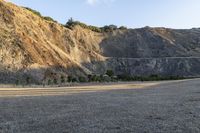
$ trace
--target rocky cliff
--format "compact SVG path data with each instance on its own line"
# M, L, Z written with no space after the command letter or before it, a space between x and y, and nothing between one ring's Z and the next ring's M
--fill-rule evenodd
M139 29L131 29L115 30L111 32L102 32L98 33L82 27L78 26L72 29L67 28L55 22L46 20L38 16L26 9L4 1L0 0L0 83L15 83L19 80L20 81L29 80L37 83L46 82L50 79L56 78L62 76L66 77L69 76L85 76L89 74L103 74L108 69L112 69L117 74L142 75L148 75L153 74L166 75L195 76L200 76L200 70L198 66L200 65L200 41L200 29L179 30L162 28L153 28L147 27Z

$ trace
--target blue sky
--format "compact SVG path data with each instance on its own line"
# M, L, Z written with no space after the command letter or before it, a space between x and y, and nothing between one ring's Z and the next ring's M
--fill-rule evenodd
M9 0L18 5L25 6L35 9L39 11L46 16L50 16L61 23L65 23L71 17L77 20L93 25L100 26L112 24L119 25L117 26L123 25L127 26L131 28L137 28L146 26L157 27L182 28L180 29L187 28L200 27L200 0Z

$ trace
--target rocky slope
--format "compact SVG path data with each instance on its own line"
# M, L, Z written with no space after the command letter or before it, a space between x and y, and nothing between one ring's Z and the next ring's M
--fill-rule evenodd
M200 40L200 29L180 30L161 28L153 28L147 27L139 29L117 30L110 32L97 33L81 27L77 26L72 30L64 27L60 24L46 20L34 14L26 9L4 1L0 0L0 83L15 83L18 81L25 82L27 79L37 83L46 82L50 79L58 78L61 76L85 76L89 74L103 74L108 69L112 69L117 74L142 75L154 74L169 75L194 76L200 76L200 70L198 67L200 64Z

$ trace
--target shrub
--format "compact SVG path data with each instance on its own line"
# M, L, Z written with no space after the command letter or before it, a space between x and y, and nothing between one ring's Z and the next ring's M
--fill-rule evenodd
M48 16L47 16L43 17L43 18L48 21L56 22L58 21L56 21L52 18Z
M91 77L92 82L96 82L97 80L97 75L92 75L92 79Z
M72 19L71 17L65 25L66 28L68 28L72 29L76 26L78 25L83 28L88 29L95 32L101 32L101 29L97 27L89 25L86 24L79 21L74 21L73 18Z
M111 32L110 28L108 27L110 26L105 26L101 28L102 31L107 32Z
M117 79L119 80L126 81L130 81L134 79L130 76L125 74L121 74L123 75L117 75Z
M127 30L128 28L124 26L119 27L120 30Z
M37 11L27 7L23 7L26 9L30 11L34 14L40 17L42 17L41 13Z
M72 82L78 82L77 78L72 78Z
M98 75L96 75L95 78L95 82L101 82L101 77Z
M173 80L184 79L183 77L177 76L162 76L154 74L153 75L145 76L132 76L128 74L123 74L115 76L113 71L111 70L107 70L106 73L106 75L88 75L86 79L86 77L81 77L75 78L71 76L68 77L68 82L108 82L113 81L111 82L122 81L152 81L169 80Z
M52 83L50 79L48 81L48 85L50 85Z
M119 28L115 25L109 25L109 28L112 30L117 30Z
M105 80L104 75L101 74L100 77L100 82L104 82Z
M57 79L55 77L53 81L54 84L58 84Z
M30 11L34 14L40 17L41 18L42 18L48 21L56 22L58 21L56 21L52 18L48 16L42 16L41 13L33 9L27 7L23 7L26 9Z
M94 26L88 26L87 28L95 32L99 32L99 33L103 31L98 27Z
M17 79L15 82L16 85L19 85L20 81Z
M107 82L111 81L111 79L108 75L104 75L100 74L102 75L88 75L88 82Z
M87 82L86 78L84 77L79 77L78 80L79 78L79 82Z
M113 77L114 76L114 72L111 70L107 70L106 73L106 75L110 76L108 77Z
M101 30L105 32L113 32L113 31L118 29L116 25L111 25L107 26L107 25L101 28Z
M72 82L72 78L73 80L72 76L68 76L68 82Z
M73 26L74 22L73 18L70 18L66 24L66 26Z
M110 77L107 75L103 75L101 76L100 76L102 80L102 82L110 82L112 80L111 77Z
M91 82L92 82L92 75L88 75L88 81Z
M63 76L61 76L61 83L65 83L65 77Z
M117 76L117 80L126 81L154 81L169 80L175 80L184 79L184 77L176 76L162 76L154 74L149 76L131 76L124 74L123 75L119 75Z
M101 82L101 80L102 80L100 76L96 75L88 75L88 81L91 82Z
M113 31L118 29L123 30L127 30L127 27L123 26L119 27L119 28L115 25L111 24L113 25L105 25L105 26L100 28L95 26L88 25L79 21L74 21L73 18L70 18L64 26L67 28L72 29L76 26L78 25L82 27L83 28L88 29L92 31L101 33L102 32L113 32Z
M30 82L31 79L28 75L26 78L26 83L27 85L31 83Z

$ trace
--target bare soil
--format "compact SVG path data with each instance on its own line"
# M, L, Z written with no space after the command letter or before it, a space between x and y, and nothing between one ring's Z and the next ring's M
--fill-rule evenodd
M111 85L87 86L55 88L4 88L0 89L0 133L66 133L70 132L75 133L79 132L82 133L93 133L97 132L112 133L120 132L153 133L173 133L171 132L180 133L184 132L187 133L200 133L200 79L194 79L192 80L157 82L148 82Z

